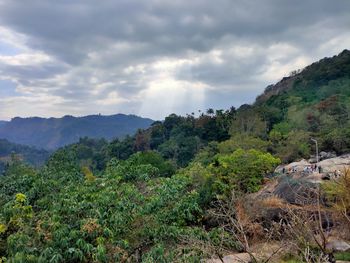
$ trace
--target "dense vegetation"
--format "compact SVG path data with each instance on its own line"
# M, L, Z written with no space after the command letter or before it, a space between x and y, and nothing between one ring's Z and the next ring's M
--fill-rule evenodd
M31 147L22 145L15 144L3 139L0 139L0 177L8 164L17 160L21 160L26 163L30 164L36 167L43 165L49 157L49 152Z
M230 251L246 251L248 246L239 238L242 234L229 227L231 218L232 200L241 200L260 189L278 164L309 156L314 147L310 138L318 138L321 149L341 153L348 152L350 148L350 102L350 51L344 51L339 56L316 63L292 77L292 87L284 87L279 84L279 90L270 96L271 86L266 92L264 99L260 98L254 105L243 105L238 109L232 108L226 111L209 109L198 117L170 115L162 122L156 122L148 129L136 131L136 135L110 141L81 138L79 142L62 148L55 152L41 169L35 169L19 162L13 162L0 180L0 255L10 262L194 262ZM331 185L328 191L334 200L347 200L348 196L346 189L341 194L333 192L335 187ZM257 232L255 227L251 232Z
M49 150L53 150L58 148L78 141L80 137L87 136L91 138L100 138L111 139L117 137L123 137L129 134L134 134L138 128L148 128L153 122L151 119L143 118L133 115L116 114L111 116L95 115L81 117L65 116L61 118L47 118L49 119L35 117L31 118L23 118L17 117L8 122L0 123L0 138L8 139L9 141L21 144L28 145Z

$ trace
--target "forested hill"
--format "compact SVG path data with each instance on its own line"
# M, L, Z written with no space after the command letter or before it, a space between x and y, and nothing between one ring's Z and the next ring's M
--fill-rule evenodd
M289 77L285 77L280 81L274 85L271 85L267 87L263 94L257 97L256 104L261 104L265 102L270 98L275 95L286 93L293 89L304 89L309 91L304 95L311 95L311 92L316 91L320 88L328 85L332 81L338 81L343 79L348 79L350 76L350 50L345 50L338 55L331 58L325 58L308 66L303 69L296 70L291 72ZM337 93L340 91L328 91L328 93ZM328 95L323 93L323 98Z
M6 166L6 165L12 162L17 161L22 161L25 163L35 166L40 166L45 163L49 156L49 152L43 150L37 149L33 147L15 144L8 141L4 139L0 139L0 176Z
M117 137L122 137L126 135L135 133L137 129L149 127L153 122L153 120L132 115L117 114L109 116L94 115L82 117L65 116L62 118L50 118L48 119L35 117L31 118L21 118L17 117L8 122L3 125L0 124L0 137L15 143L33 146L46 149L54 149L78 141L80 137L87 136L93 138L100 138L111 139Z

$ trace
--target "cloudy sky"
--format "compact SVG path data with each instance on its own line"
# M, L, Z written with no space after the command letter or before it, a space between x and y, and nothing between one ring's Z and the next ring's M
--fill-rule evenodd
M15 116L50 116L129 113L160 119L172 112L183 114L211 107L218 109L253 102L256 96L269 84L274 83L293 70L301 68L326 56L332 56L350 47L350 0L185 0L59 0L55 1L43 0L0 0L0 119L9 119Z

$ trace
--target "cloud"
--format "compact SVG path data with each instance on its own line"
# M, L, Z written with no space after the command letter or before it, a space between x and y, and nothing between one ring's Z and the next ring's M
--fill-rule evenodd
M292 70L301 68L318 59L336 54L350 45L350 2L346 0L331 1L325 0L296 1L280 0L220 0L216 1L124 0L116 1L108 0L97 3L91 0L54 1L35 0L25 4L19 0L8 1L0 0L0 98L1 118L8 118L18 115L60 116L67 114L82 115L96 113L110 114L119 112L140 114L144 116L160 119L172 112L183 114L210 107L223 108L250 102L269 84L277 81Z

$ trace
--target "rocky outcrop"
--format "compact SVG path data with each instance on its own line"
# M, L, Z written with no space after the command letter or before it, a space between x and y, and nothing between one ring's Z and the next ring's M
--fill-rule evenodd
M323 173L333 173L334 171L338 171L338 170L342 172L345 169L350 167L350 154L347 154L333 158L330 158L319 162L319 164L322 168Z
M345 240L340 239L336 238L330 238L328 241L326 246L328 250L336 252L343 252L350 251L350 243L345 241Z
M350 154L346 154L336 157L328 158L320 161L317 165L321 167L321 174L325 175L328 174L333 174L336 172L340 172L340 175L346 168L350 168ZM314 166L315 164L309 161L302 159L302 160L285 165L281 165L276 168L275 173L283 174L283 170L286 174L290 174L293 177L300 177L302 172L304 171L304 168ZM312 176L317 177L318 169L315 173L304 173L304 177ZM328 156L334 156L334 153L325 153L324 151L323 157ZM321 179L322 176L318 178Z

